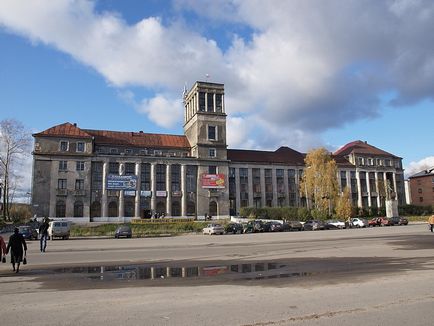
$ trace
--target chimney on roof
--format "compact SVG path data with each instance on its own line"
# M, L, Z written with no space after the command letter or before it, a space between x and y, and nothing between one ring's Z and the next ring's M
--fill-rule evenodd
M367 141L364 141L365 144L367 144Z
M140 129L139 133L143 133L142 129L141 131Z
M73 126L76 127L77 127L77 123L73 123Z

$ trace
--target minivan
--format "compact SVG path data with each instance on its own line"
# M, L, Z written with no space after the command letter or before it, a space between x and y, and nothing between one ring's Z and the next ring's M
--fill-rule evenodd
M71 223L67 221L51 221L49 224L48 233L51 240L54 240L55 237L65 239L69 239L70 233L70 229Z

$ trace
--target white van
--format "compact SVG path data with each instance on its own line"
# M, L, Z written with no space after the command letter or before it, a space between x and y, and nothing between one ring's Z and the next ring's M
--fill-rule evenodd
M67 221L50 221L49 224L48 233L51 240L54 240L55 237L65 239L69 239L70 233L71 223Z

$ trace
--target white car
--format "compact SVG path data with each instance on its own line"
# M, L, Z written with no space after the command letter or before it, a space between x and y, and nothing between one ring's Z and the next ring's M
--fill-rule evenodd
M368 226L368 222L366 220L358 218L351 218L351 226L349 227L363 228Z
M210 223L212 224L208 224L204 229L203 227L203 234L210 234L208 235L217 234L224 234L224 228L222 225L218 224Z
M345 223L341 221L337 220L327 220L326 223L327 224L331 225L336 228L339 229L344 229L345 227Z

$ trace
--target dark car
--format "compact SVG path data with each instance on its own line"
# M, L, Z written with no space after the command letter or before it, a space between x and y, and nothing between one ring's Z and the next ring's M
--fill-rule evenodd
M19 226L18 229L19 229L19 233L25 238L23 239L30 240L34 239L37 240L38 238L38 233L33 227L29 226Z
M295 231L293 230L302 231L303 229L303 224L299 221L287 221L282 224L282 231Z
M408 219L404 217L394 217L390 218L390 220L393 226L394 225L408 225Z
M225 228L225 233L227 233L238 234L236 233L242 234L243 232L243 225L239 223L229 223Z
M115 232L115 238L125 237L127 238L131 238L132 236L132 231L130 226L124 225L118 227Z
M251 233L260 232L264 232L264 224L262 221L258 220L253 220L255 221L249 221L244 227L244 233Z
M264 225L264 232L279 232L283 231L283 227L281 223L273 221L269 221L271 222L266 222Z
M323 221L315 220L308 220L304 225L304 230L313 230L311 231L319 230L323 230L325 229L325 225Z

